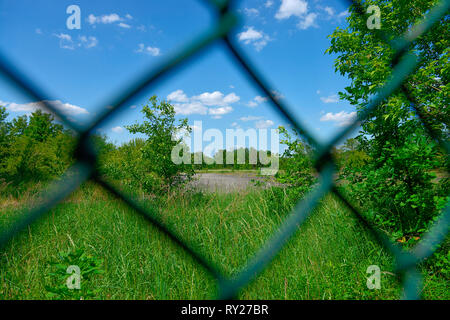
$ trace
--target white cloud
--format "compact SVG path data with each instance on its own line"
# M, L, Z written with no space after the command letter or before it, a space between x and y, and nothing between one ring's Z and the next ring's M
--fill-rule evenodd
M127 13L125 16L126 18L130 20L134 18L129 14Z
M269 0L267 1L266 1L264 5L265 5L266 8L270 8L274 3L273 1Z
M301 19L297 25L298 28L302 30L305 30L309 28L310 27L317 27L315 21L317 17L317 14L315 13L311 13Z
M331 95L327 97L320 97L321 101L324 103L335 103L339 102L339 98L338 95L334 94L332 95Z
M124 130L122 127L118 126L111 128L111 132L112 131L115 133L122 133Z
M336 122L338 126L344 126L349 124L354 120L356 116L356 112L350 112L342 111L338 113L330 113L332 112L327 113L320 118L320 121L331 121Z
M75 45L70 35L62 33L58 34L53 34L60 40L59 43L60 48L72 50L75 48Z
M257 16L259 14L259 10L255 8L244 8L244 13L248 16Z
M241 117L239 120L246 122L249 121L253 121L262 119L262 117L260 116L248 116L246 117Z
M261 103L268 101L268 98L266 97L258 96L257 95L254 99L256 102Z
M176 102L187 102L188 100L188 98L186 94L181 90L177 90L171 93L167 96L167 100L173 101Z
M280 19L278 20L286 19L292 16L302 17L302 16L306 14L308 9L308 5L306 1L302 0L282 0L279 8L275 16L275 18Z
M33 112L39 109L45 112L49 112L45 108L43 102L33 102L21 104L12 102L2 102L1 104L8 110L14 112ZM87 110L81 107L67 103L63 103L59 100L47 101L49 100L43 100L49 104L62 113L67 116L71 116L85 114L90 114Z
M79 46L83 45L84 47L88 49L93 47L97 46L98 42L97 38L92 36L87 37L85 36L80 36L79 38L79 42L80 40Z
M128 29L132 27L128 24L121 22L117 25L120 27Z
M261 120L256 122L255 123L255 127L258 129L265 129L270 127L274 125L274 122L271 120Z
M248 45L248 44L252 44L255 48L258 52L259 51L266 46L269 41L271 41L271 38L263 32L261 31L256 30L251 26L246 28L248 29L238 34L238 39Z
M297 22L297 27L301 30L305 30L311 27L318 27L315 23L316 19L318 15L317 13L308 13L308 5L307 1L303 0L282 0L279 8L275 16L276 19L280 20L287 19L293 16L300 18L298 24Z
M255 40L261 39L263 36L262 32L256 30L252 27L247 27L247 30L238 34L238 37L240 41L244 41L247 44Z
M334 8L327 6L323 7L321 7L327 14L329 19L341 20L343 18L347 17L349 14L348 10L343 11L337 14Z
M349 16L350 14L348 10L346 10L342 12L337 15L338 18L343 18Z
M72 39L70 35L62 33L58 34L53 34L61 41L59 42L60 48L66 49L73 50L78 47L82 47L82 46L87 49L97 46L98 42L97 38L92 36L80 36L78 37L78 41Z
M153 56L157 56L161 55L161 53L160 48L148 46L146 46L142 43L138 44L138 49L135 51L138 53L144 53Z
M266 97L259 96L255 96L252 100L247 103L247 106L251 107L255 107L264 102L268 101L268 98Z
M226 106L224 107L214 108L210 108L209 110L209 114L213 116L213 117L217 119L221 117L221 116L229 113L233 111L233 108L230 106Z
M125 20L118 15L119 14L113 13L111 14L109 14L100 16L96 16L92 14L91 13L88 17L88 21L91 25L96 24L109 24L122 21Z
M241 98L234 93L231 93L225 96L224 95L224 94L219 91L215 91L211 93L207 92L203 93L197 96L192 97L193 100L197 100L207 106L228 106L228 105L239 101L240 99Z
M190 102L188 103L177 103L173 104L175 111L177 114L186 115L195 114L206 115L209 109L200 102Z
M335 13L334 9L331 7L326 6L325 8L324 6L324 11L325 11L329 14L327 15L333 16Z
M167 97L168 101L173 103L176 113L185 115L194 114L199 114L204 115L208 114L216 118L218 118L225 114L229 113L233 111L232 104L238 102L241 98L234 93L224 95L221 91L205 92L195 96L189 97L185 94L183 90L177 90L170 93ZM215 108L209 108L211 107L217 107Z

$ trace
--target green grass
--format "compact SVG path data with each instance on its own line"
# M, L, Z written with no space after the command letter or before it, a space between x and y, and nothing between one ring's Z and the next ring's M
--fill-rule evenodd
M69 199L55 208L43 218L16 237L0 253L0 299L47 299L50 289L64 284L64 278L55 277L53 262L58 261L59 251L74 252L80 248L91 258L102 262L101 268L104 272L82 280L81 287L94 293L88 298L103 299L212 299L217 293L217 286L213 279L184 252L125 205L102 191L99 187L87 183ZM268 268L239 295L244 299L395 299L400 297L400 287L396 278L392 273L392 259L356 222L352 215L329 195L321 203L312 216L298 231ZM150 207L156 207L155 215L195 248L220 267L225 274L232 275L242 269L246 263L274 232L286 216L290 207L280 191L255 190L245 194L193 194L177 195L157 200L143 200ZM449 299L448 281L438 275L425 273L424 298ZM366 288L367 266L376 264L382 268L382 290L370 290ZM21 213L16 204L2 207L0 217L0 229Z

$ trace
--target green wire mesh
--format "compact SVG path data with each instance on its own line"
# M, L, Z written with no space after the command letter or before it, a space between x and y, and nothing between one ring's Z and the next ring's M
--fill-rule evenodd
M391 41L386 33L376 29L372 30L377 37L392 47L396 53L391 64L393 71L390 79L375 95L363 112L360 112L355 120L325 144L319 142L294 115L283 101L276 99L273 88L251 63L245 55L234 43L230 35L238 20L231 7L233 1L207 0L217 15L216 23L213 28L181 49L166 62L148 70L120 93L107 105L112 107L96 118L86 127L81 127L54 108L48 101L47 95L33 82L22 73L0 52L0 70L9 82L20 89L30 98L43 103L45 108L59 117L64 124L76 132L78 139L75 155L76 163L57 181L52 183L43 195L45 199L40 205L29 211L6 230L0 230L0 248L25 228L41 217L73 192L84 182L90 178L127 204L189 254L200 265L215 278L219 287L218 299L236 298L239 291L257 277L274 258L312 212L320 200L329 192L335 194L345 206L349 208L358 220L395 259L395 271L400 274L404 293L403 299L416 299L420 298L421 276L417 269L418 264L431 255L446 237L450 226L450 207L449 203L431 229L414 248L408 251L404 250L385 235L377 230L345 196L337 189L333 176L337 169L330 150L355 129L386 99L397 90L402 90L411 102L428 133L437 141L448 157L449 153L449 143L436 137L412 99L403 83L408 76L414 71L418 63L418 57L408 51L416 39L425 33L449 11L450 0L443 0L431 10L427 14L421 23L416 25L403 36ZM96 170L98 155L90 144L89 135L131 100L172 73L210 47L216 41L223 41L232 58L244 73L270 100L274 108L301 133L301 134L317 151L315 166L320 174L319 184L305 198L298 202L293 211L277 231L253 257L239 274L231 278L225 277L217 266L197 252L184 240L157 220L151 209L145 208L131 197L103 179ZM365 11L360 1L346 0L361 16L365 16Z

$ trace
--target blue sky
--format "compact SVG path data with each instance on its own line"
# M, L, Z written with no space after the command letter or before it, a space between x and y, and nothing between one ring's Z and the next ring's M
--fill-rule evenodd
M53 101L75 121L84 122L98 114L123 86L127 85L135 76L164 61L191 39L195 38L214 25L215 14L205 2L196 0L102 1L0 0L0 50L24 72L34 79L49 95L47 99ZM337 27L346 27L346 7L339 1L311 0L249 0L236 3L241 24L233 31L234 39L267 78L279 96L291 106L296 114L319 139L325 140L347 123L356 110L346 102L338 100L337 94L348 84L348 79L334 73L333 61L335 57L323 54L329 46L328 36ZM132 138L123 126L142 120L140 109L147 99L154 94L163 99L169 99L175 106L178 117L188 117L190 125L197 121L203 121L203 129L216 128L225 132L225 128L274 128L286 124L271 107L264 96L248 80L246 76L233 62L222 43L216 42L210 49L178 72L148 90L100 129L110 140L119 144ZM11 86L0 76L0 104L6 106L11 117L30 113L37 105ZM68 30L66 8L71 5L78 5L81 10L81 29Z

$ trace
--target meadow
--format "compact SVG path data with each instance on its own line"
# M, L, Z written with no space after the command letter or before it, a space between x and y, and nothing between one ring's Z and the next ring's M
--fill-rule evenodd
M131 209L95 184L90 182L84 184L68 199L53 209L44 217L16 237L2 250L0 258L0 299L207 299L214 298L217 293L216 283L193 259ZM398 276L393 273L393 260L356 221L337 199L330 195L324 198L313 214L297 232L267 269L239 294L239 299L398 299L401 294ZM159 198L149 198L142 194L135 195L159 220L176 232L229 276L242 269L250 257L262 246L289 213L293 203L282 188L254 189L237 193L204 193L193 191L178 192ZM424 299L449 299L448 281L443 277L423 267L424 283L422 295ZM0 226L5 227L27 208L24 198L30 205L35 197L22 195L20 200L9 196L1 200ZM68 290L65 286L67 275L65 270L69 264L80 265L82 270L81 290ZM368 290L366 283L367 277L366 270L369 265L379 265L382 271L381 290Z

